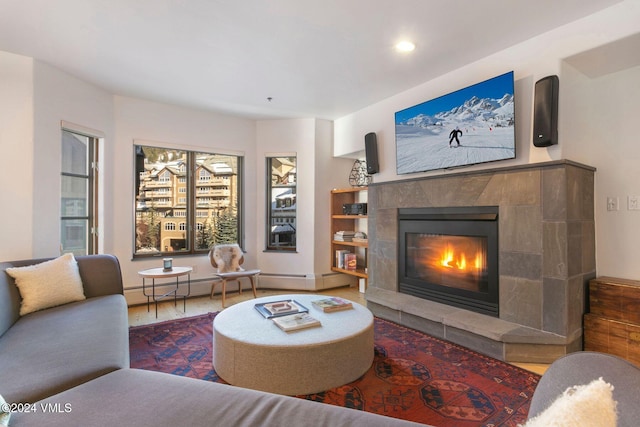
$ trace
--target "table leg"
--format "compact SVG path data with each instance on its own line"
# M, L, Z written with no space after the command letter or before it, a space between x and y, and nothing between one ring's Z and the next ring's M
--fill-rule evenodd
M155 310L156 320L158 316L158 301L155 296L155 278L152 278L152 290L153 297L155 304Z
M177 294L179 286L179 277L176 277L176 289L174 291L174 307L177 307Z
M225 308L225 304L226 286L226 279L223 278L222 281L222 308Z
M144 276L142 279L143 283L143 294L147 299L147 310L149 313L150 309L150 298L149 294L146 293L146 284Z
M254 297L255 298L257 298L256 287L254 280L254 276L249 276L249 278L251 285Z
M188 278L188 288L186 293L183 297L183 310L186 314L186 297L190 295L190 274L189 272L187 276Z

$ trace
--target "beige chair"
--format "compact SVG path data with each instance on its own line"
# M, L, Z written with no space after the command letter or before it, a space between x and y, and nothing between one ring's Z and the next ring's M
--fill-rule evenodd
M262 272L258 269L248 270L244 270L241 266L244 261L244 256L241 248L236 244L223 244L212 247L209 253L209 257L211 264L217 271L216 276L221 279L222 287L222 307L225 308L226 292L227 281L237 280L238 284L238 290L241 295L242 289L240 279L247 277L250 281L253 293L255 299L257 296L255 278ZM216 285L218 281L212 283L210 298L213 298Z

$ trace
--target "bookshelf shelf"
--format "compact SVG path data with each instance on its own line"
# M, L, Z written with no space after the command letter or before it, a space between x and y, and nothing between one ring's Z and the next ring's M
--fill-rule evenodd
M368 247L368 242L353 242L335 241L336 240L332 241L332 245L341 246L364 247L364 248Z

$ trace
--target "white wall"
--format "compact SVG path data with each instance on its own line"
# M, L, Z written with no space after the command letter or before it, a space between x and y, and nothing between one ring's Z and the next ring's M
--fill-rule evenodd
M159 265L157 259L133 260L133 187L134 165L133 148L135 140L162 145L195 150L214 151L243 155L245 162L244 190L246 267L262 268L266 273L299 275L315 286L329 270L329 218L328 197L330 188L348 185L348 173L352 161L332 158L332 122L312 119L261 122L262 134L258 139L254 120L125 97L117 96L48 65L32 59L0 52L0 142L9 162L2 168L4 209L3 236L8 244L2 245L3 259L53 257L59 255L60 169L61 121L69 122L105 134L101 150L100 180L102 189L99 217L101 241L100 253L113 253L120 260L127 297L132 302L144 302L140 295L141 281L137 271ZM284 151L296 152L302 173L299 205L306 207L300 217L301 225L298 253L289 255L264 254L264 154ZM176 260L176 264L194 266L193 281L199 284L196 293L208 292L213 271L206 256L187 256Z
M640 128L640 104L640 66L595 78L587 77L567 64L564 69L566 75L570 75L572 83L563 94L574 107L565 111L565 119L572 125L566 125L567 147L567 157L596 167L596 248L597 274L640 280L640 266L637 248L640 237L640 211L627 209L627 196L640 196L640 140L637 136ZM607 211L607 197L618 198L619 210Z
M114 171L113 128L113 110L112 95L106 91L39 61L34 61L34 149L33 156L35 183L32 194L34 211L32 256L37 257L50 257L59 255L60 251L61 145L61 121L78 124L104 133L105 137L101 152L101 162L99 178L104 185L99 216L100 229L104 251L110 252L112 231L111 212L103 208L112 205L114 188L111 184Z
M330 190L338 188L350 188L349 175L354 162L352 159L332 158L333 146L333 122L325 120L316 120L316 140L314 177L316 194L314 199L315 217L314 225L315 235L315 270L317 274L328 272L333 259L330 249L331 235L331 197Z
M566 58L640 32L640 2L628 0L595 14L505 50L335 121L335 155L362 157L364 133L377 132L380 172L375 178L376 182L388 181L449 173L440 171L397 176L395 169L395 144L394 115L397 111L511 70L515 73L517 159L453 170L455 172L562 159L570 159L596 167L596 217L597 273L640 280L640 263L635 262L636 243L640 238L640 211L626 211L626 195L640 195L639 150L634 123L640 115L639 94L639 70L635 68L594 79L588 78L564 62ZM556 73L560 80L559 125L559 145L547 148L532 147L532 109L534 84L538 79ZM617 212L606 212L606 196L618 196L624 208ZM595 55L593 61L603 60ZM613 136L612 129L616 129L617 136Z
M290 120L279 120L257 121L256 153L258 158L257 165L257 184L260 194L260 202L257 208L257 235L255 236L259 250L258 263L264 274L305 275L314 273L314 251L313 238L307 240L306 236L313 236L313 227L315 216L313 212L313 206L315 190L313 177L315 142L315 119L294 119ZM274 157L283 154L293 155L297 157L297 196L296 200L297 208L297 246L295 252L265 252L266 244L266 206L265 197L267 185L266 157Z
M256 189L255 121L231 116L131 98L115 96L115 159L117 171L112 180L116 192L111 210L114 227L112 252L120 259L126 289L138 289L142 281L136 273L141 270L160 266L160 259L144 259L132 260L134 219L133 205L134 195L133 179L134 175L133 148L135 140L155 142L159 145L195 150L214 151L244 155L245 167L244 197L245 215L245 264L249 269L257 266L256 225L256 214L261 198ZM181 257L174 260L174 265L196 267L191 277L194 281L212 276L213 270L206 255Z
M516 133L518 157L512 164L535 162L562 158L562 145L545 149L530 149L533 94L533 86L538 79L553 74L561 74L562 59L574 54L624 37L640 31L640 2L628 0L608 9L519 44L391 97L346 116L335 120L335 144L334 155L363 157L364 135L369 132L377 132L380 167L380 174L376 176L376 181L386 181L446 173L441 171L399 176L395 173L395 139L394 116L395 112L509 71L514 70L516 85ZM474 166L464 170L480 169L496 166L492 164L488 166Z
M325 120L309 119L293 119L289 120L279 120L257 121L258 188L264 193L266 187L266 157L289 153L297 155L297 246L295 252L283 252L263 251L266 246L266 204L262 203L258 208L258 230L257 239L259 248L258 264L262 270L261 284L289 287L287 280L294 286L309 290L323 286L321 276L330 272L329 246L330 232L330 214L329 195L332 188L348 186L348 177L352 161L332 158L332 123ZM271 280L269 276L278 277Z
M2 167L0 167L0 198L3 202L3 206L0 210L0 231L3 242L0 246L0 259L6 260L25 259L31 258L32 252L33 224L33 200L32 196L34 184L33 143L33 59L8 53L0 52L0 151L2 155Z
M2 212L2 234L5 242L0 249L1 259L10 260L57 256L60 252L60 211L61 125L62 121L104 133L100 156L99 178L101 187L99 214L101 253L112 253L120 259L125 287L139 293L141 282L136 271L157 266L157 260L133 261L133 139L156 141L190 149L219 150L245 155L245 184L247 265L256 265L255 226L256 222L255 127L255 121L231 116L114 96L106 91L39 61L0 51L0 145L6 160L1 170L3 207ZM180 263L197 267L193 279L212 276L213 271L206 256L181 258Z
M83 124L88 127L101 130L110 137L112 133L112 112L111 95L102 90L38 61L3 52L0 52L0 134L0 141L6 161L1 169L5 203L3 212L11 217L3 221L3 233L2 258L7 259L48 257L60 255L60 229L59 225L61 189L60 185L61 159L61 121ZM103 202L110 203L108 184ZM103 212L101 220L104 225L109 225ZM102 175L108 181L109 175Z

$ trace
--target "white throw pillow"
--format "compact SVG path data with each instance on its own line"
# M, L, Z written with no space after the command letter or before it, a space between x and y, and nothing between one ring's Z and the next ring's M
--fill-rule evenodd
M34 265L22 267L6 268L7 273L14 278L22 299L20 311L21 316L29 313L47 308L85 299L82 283L77 263L73 255L69 253L55 259Z
M0 394L0 426L8 426L11 415L11 412L9 411L10 407L6 402L2 396Z
M615 427L617 422L616 403L613 399L612 391L614 387L600 378L586 385L582 385L570 387L544 411L537 416L529 420L523 427L573 427L577 426L584 427Z

